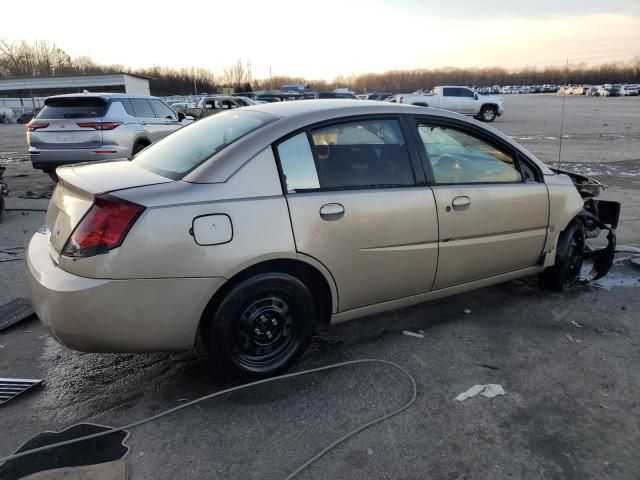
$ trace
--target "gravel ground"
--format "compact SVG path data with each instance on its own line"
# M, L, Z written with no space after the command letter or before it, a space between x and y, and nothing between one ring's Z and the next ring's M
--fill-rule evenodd
M299 478L442 479L639 479L640 465L640 325L640 270L621 257L608 278L563 294L538 291L533 278L520 280L416 306L321 329L295 371L359 357L393 360L407 368L418 381L418 400L409 410L358 435L313 465ZM346 431L407 401L411 391L408 383L386 367L361 366L270 384L207 402L133 431L128 459L131 479L209 478L281 478ZM28 320L0 334L0 377L44 378L46 385L0 407L0 457L43 430L58 430L82 420L117 426L235 384L208 363L201 351L158 354L84 354L59 347L36 320ZM624 202L619 243L640 245L640 167L640 98L566 97L562 162L593 173L610 186L605 197ZM516 137L543 160L556 161L562 97L547 95L506 96L506 112L492 126ZM0 126L0 163L9 165L6 177L14 194L6 200L11 208L43 208L47 201L24 198L28 192L50 192L51 181L25 164L23 126ZM41 212L10 211L0 226L0 248L23 246L44 219ZM24 265L19 261L0 264L0 304L25 294ZM507 394L491 399L478 397L459 403L454 398L473 384L501 383ZM402 335L404 330L425 332L423 339Z

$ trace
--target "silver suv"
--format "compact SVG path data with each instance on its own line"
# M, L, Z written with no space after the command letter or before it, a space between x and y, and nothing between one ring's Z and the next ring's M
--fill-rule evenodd
M36 117L26 125L30 159L34 168L42 170L57 181L56 168L61 165L92 161L128 159L147 146L188 123L184 114L176 112L157 97L109 93L99 94L74 94L53 96L45 99L45 105Z

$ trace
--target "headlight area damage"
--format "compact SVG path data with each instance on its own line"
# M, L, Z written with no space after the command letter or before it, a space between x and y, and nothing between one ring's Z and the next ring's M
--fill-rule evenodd
M582 281L589 282L604 277L609 271L615 259L616 241L616 235L615 231L618 225L621 206L619 202L594 199L606 188L603 184L591 178L571 172L558 169L552 169L555 173L567 175L572 179L574 184L584 201L584 208L578 216L583 223L587 240L591 238L592 242L586 241L585 245L584 260L592 265L591 271L587 272L583 269ZM591 245L593 243L605 243L597 240L603 231L606 231L606 246Z

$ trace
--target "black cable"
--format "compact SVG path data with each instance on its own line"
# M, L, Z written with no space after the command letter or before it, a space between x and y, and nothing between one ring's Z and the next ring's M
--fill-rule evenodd
M352 430L323 449L306 461L284 479L291 480L317 460L330 451L353 436L369 427L381 422L398 414L410 407L415 402L417 395L417 385L415 379L406 369L391 361L376 359L362 359L343 362L307 370L286 374L233 387L198 398L181 405L162 411L157 414L121 427L116 427L96 433L36 448L0 458L0 464L35 453L80 442L91 439L109 435L113 433L138 427L204 401L236 391L267 383L352 365L367 363L378 363L390 366L398 370L409 379L413 389L411 399L405 404L396 410L374 419Z

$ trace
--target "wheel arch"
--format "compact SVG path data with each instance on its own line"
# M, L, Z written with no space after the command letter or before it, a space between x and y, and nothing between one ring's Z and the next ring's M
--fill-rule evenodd
M209 315L213 313L224 298L234 287L246 279L258 274L271 272L286 273L296 277L308 287L316 303L320 321L324 323L330 323L331 315L337 311L338 299L334 280L326 268L318 261L305 255L298 254L292 257L282 257L262 259L248 265L244 265L230 275L228 280L213 295L207 304L201 316L200 323Z

